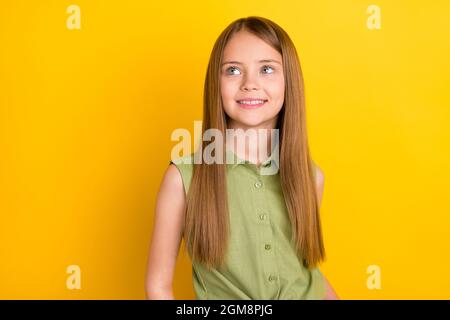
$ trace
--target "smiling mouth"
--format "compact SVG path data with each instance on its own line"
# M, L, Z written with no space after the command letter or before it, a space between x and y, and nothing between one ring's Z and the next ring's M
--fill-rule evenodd
M268 100L266 99L246 99L242 100L237 100L236 102L242 107L247 109L252 108L260 107L265 104Z

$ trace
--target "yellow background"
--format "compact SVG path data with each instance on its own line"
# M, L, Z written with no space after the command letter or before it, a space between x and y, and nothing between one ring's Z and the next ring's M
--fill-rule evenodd
M144 281L148 247L152 229L156 194L173 146L170 136L175 128L193 129L193 120L201 120L203 85L207 62L214 42L222 30L233 20L247 15L259 15L273 20L286 30L296 45L301 60L305 81L311 154L326 176L322 207L323 223L328 259L321 268L342 299L450 298L450 260L449 253L450 209L447 183L449 179L450 35L450 1L179 1L2 1L0 11L0 299L145 299ZM190 262L187 256L180 255L174 279L176 299L193 299ZM68 30L66 8L73 3L81 8L81 30ZM81 290L69 290L66 286L68 265L79 265L81 269ZM369 14L365 11L373 3L381 8L381 30L369 30L366 25ZM369 265L378 265L381 271L381 290L369 290L366 285Z

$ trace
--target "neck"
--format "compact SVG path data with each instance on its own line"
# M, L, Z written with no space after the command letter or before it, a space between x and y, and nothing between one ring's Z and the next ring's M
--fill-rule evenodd
M274 133L272 129L276 129L273 123L269 125L256 127L245 127L233 125L229 125L228 129L232 129L231 134L227 134L226 142L228 150L229 149L240 158L246 160L259 166L263 162L271 155L272 149L272 143L276 144Z

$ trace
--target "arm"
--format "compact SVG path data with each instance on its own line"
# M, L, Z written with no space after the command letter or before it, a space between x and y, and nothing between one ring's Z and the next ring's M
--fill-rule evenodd
M184 225L185 201L185 193L181 176L175 165L171 164L167 169L163 178L157 197L152 239L150 245L145 286L147 299L156 300L174 300L172 284L176 263L182 237L182 232Z
M340 300L340 299L337 295L333 288L326 277L324 276L325 283L326 287L326 292L324 300Z
M316 183L316 187L317 193L319 206L320 206L322 199L324 187L324 175L321 169L316 165L315 166ZM326 294L324 299L327 300L339 300L339 298L331 285L326 277L324 276L325 283L326 287Z

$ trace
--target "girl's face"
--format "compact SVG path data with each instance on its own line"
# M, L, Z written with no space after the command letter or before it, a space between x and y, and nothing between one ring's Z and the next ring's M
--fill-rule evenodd
M225 113L229 116L228 128L241 128L245 130L252 128L275 128L279 112L283 106L285 86L281 54L261 39L247 31L239 31L232 36L224 50L220 76L221 96Z

